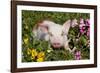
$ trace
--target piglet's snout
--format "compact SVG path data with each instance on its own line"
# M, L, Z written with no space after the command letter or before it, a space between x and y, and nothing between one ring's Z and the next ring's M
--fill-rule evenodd
M52 46L55 48L60 48L61 46L60 40L61 41L59 38L55 37L53 41Z
M60 48L61 47L60 43L53 43L52 47L53 46L55 48Z

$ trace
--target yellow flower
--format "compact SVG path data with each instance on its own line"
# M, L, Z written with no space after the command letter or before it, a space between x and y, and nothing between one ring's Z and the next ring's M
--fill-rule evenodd
M28 26L26 24L25 29L28 29Z
M32 55L37 56L37 51L34 49L32 49L31 53L32 51Z
M29 40L28 37L24 39L24 43L27 44Z
M31 49L28 48L27 50L27 54L30 55L31 53Z
M53 50L48 49L47 52L49 53Z
M34 56L33 52L31 58L34 59L35 59L35 54Z
M35 58L37 55L37 51L34 49L31 50L32 59L36 59Z
M43 62L44 60L44 58L39 58L38 57L37 62Z
M37 56L37 58L44 58L45 54L44 52L39 52Z

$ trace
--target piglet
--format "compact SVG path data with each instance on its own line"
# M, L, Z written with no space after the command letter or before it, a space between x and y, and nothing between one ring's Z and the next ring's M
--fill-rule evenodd
M55 48L59 48L64 47L65 49L70 51L70 52L74 51L70 49L68 43L69 41L67 37L69 29L70 29L71 21L72 20L67 20L63 25L57 24L53 22L48 20L45 20L40 23L38 23L38 25L36 29L33 29L33 33L35 33L35 35L38 39L43 40L49 41L52 47Z

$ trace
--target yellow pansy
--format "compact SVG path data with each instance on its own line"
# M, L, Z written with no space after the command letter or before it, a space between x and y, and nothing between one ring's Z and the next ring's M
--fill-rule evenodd
M28 48L27 50L27 54L30 55L31 53L31 49Z
M37 56L37 51L34 49L32 49L31 53L32 51L32 55Z
M44 52L39 52L37 56L37 58L44 58L45 54Z
M38 57L37 62L43 62L44 60L44 58L39 58Z
M24 38L24 43L27 44L29 40L28 37L26 38Z
M28 26L26 24L25 29L28 29Z
M33 52L31 58L34 59L35 59L35 54L34 56Z

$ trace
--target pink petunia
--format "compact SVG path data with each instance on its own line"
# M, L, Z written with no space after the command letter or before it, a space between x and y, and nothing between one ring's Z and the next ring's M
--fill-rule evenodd
M81 51L76 51L75 54L75 60L80 60L81 58Z
M73 19L72 22L71 27L74 27L78 25L77 20L78 19Z
M82 18L80 18L80 24L84 24L84 19Z
M90 34L90 28L88 28L87 35L89 38Z
M90 26L89 28L90 24L90 20L88 19L85 20L85 23L83 18L80 18L80 26L79 24L80 33L83 34L86 33L87 35L88 37L90 33ZM87 34L86 32L86 28L85 30L86 26L88 26L87 31L88 29Z
M84 25L85 27L84 20L85 19L80 18L80 23L79 28L81 29Z
M79 32L84 33L84 30L82 29L79 30L81 31Z
M90 19L86 19L86 26L90 26Z

